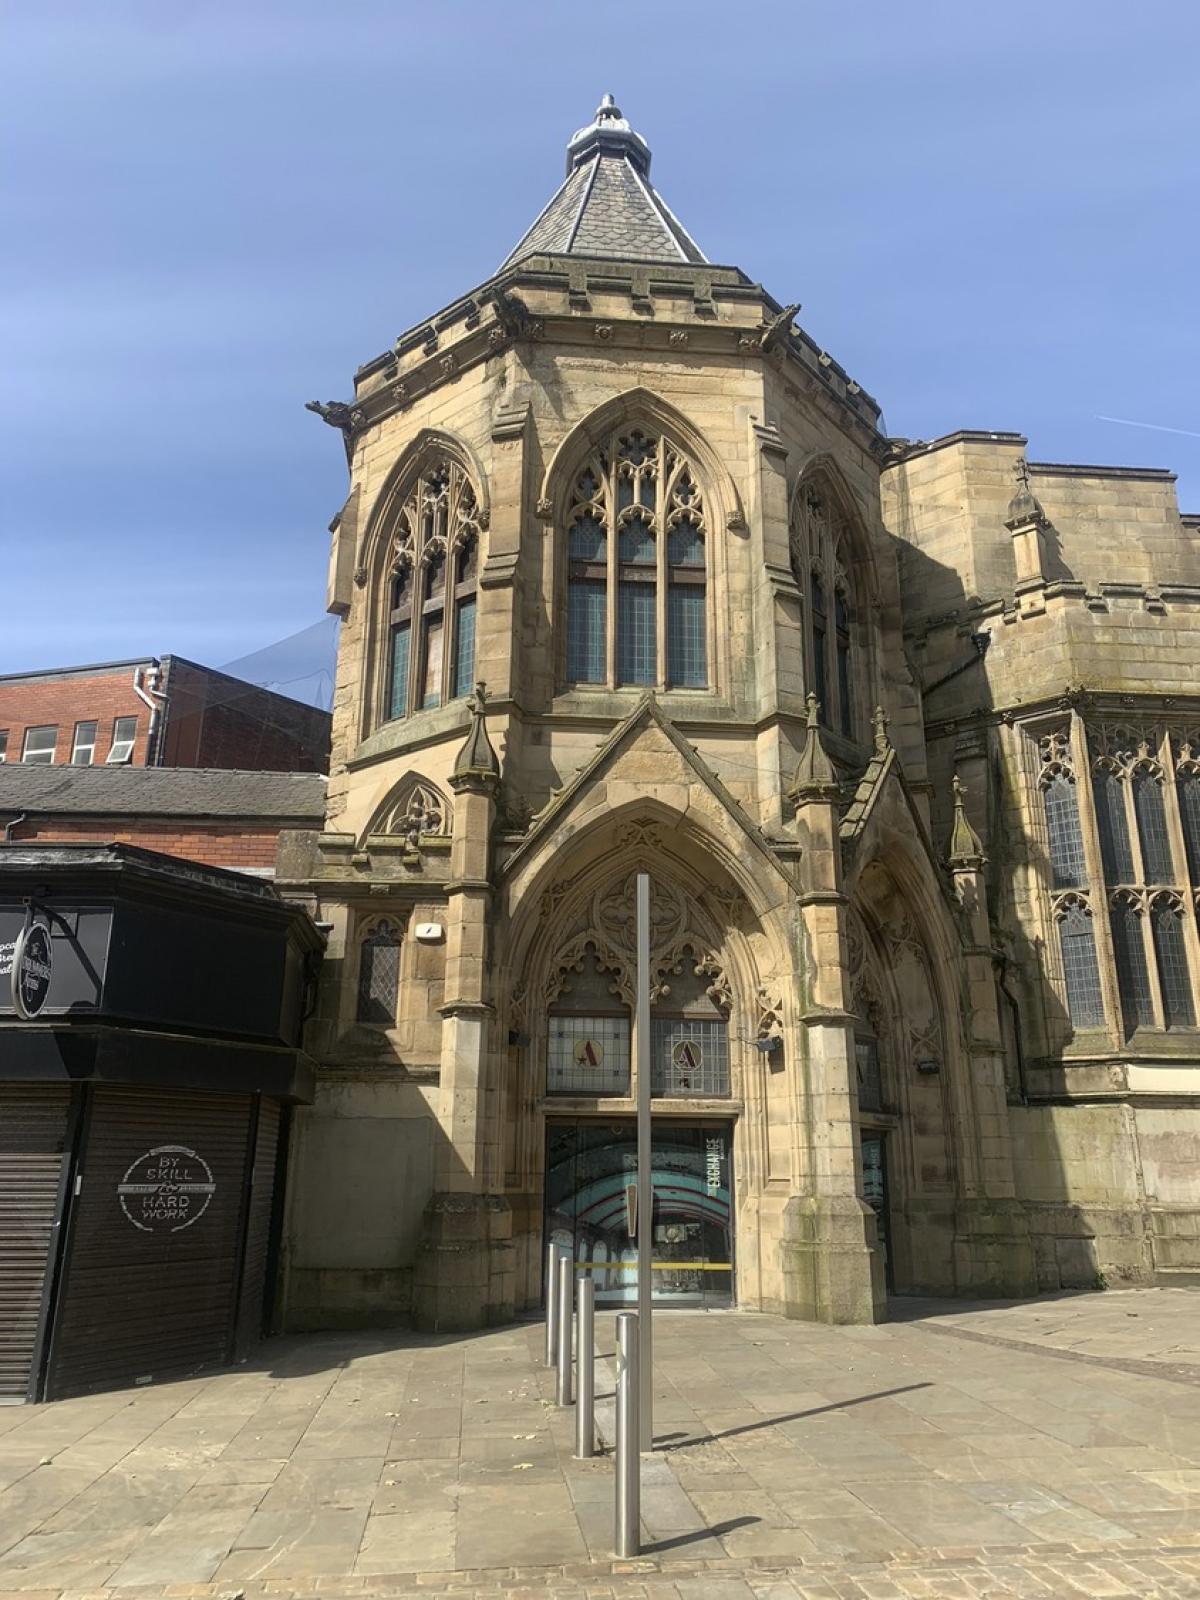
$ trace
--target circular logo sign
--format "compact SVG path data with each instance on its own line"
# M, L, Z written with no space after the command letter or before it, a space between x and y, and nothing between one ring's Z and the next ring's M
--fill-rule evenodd
M684 1072L698 1072L704 1059L700 1043L694 1039L682 1039L676 1041L671 1048L671 1059L677 1069Z
M599 1042L591 1039L583 1039L576 1044L573 1057L578 1065L591 1068L597 1068L602 1064L604 1057L604 1050Z
M172 1144L155 1147L132 1163L116 1190L126 1217L135 1227L148 1232L175 1232L192 1225L203 1215L210 1202L216 1186L210 1169L202 1157L187 1147Z
M25 1020L31 1020L39 1014L46 1003L51 986L53 958L49 929L43 924L34 922L24 927L18 937L14 948L11 980L13 1004L18 1016Z

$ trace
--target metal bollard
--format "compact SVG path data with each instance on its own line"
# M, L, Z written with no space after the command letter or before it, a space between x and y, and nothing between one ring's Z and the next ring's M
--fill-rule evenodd
M573 1261L571 1255L561 1253L557 1263L556 1295L557 1303L556 1330L557 1334L556 1371L556 1402L559 1407L568 1407L572 1404Z
M616 1555L620 1558L636 1557L640 1552L640 1482L639 1321L637 1313L623 1312L616 1317L618 1366L616 1413L615 1484L615 1535Z
M593 1457L595 1450L594 1402L595 1394L595 1373L594 1369L595 1347L594 1320L595 1290L594 1281L589 1271L581 1270L577 1275L576 1423L576 1438L575 1457L581 1459Z
M546 1290L546 1329L545 1366L549 1368L555 1367L557 1350L557 1310L556 1265L562 1247L552 1241L547 1247Z

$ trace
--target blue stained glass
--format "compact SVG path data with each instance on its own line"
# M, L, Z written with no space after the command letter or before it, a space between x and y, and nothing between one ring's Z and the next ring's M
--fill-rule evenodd
M476 607L476 599L472 597L459 602L457 612L454 681L453 697L463 697L471 691L474 675Z
M704 687L707 681L706 660L705 589L699 584L670 585L668 592L668 684L674 687Z
M618 681L623 684L650 685L656 681L657 671L656 610L656 592L654 584L639 582L620 582L618 589L617 643Z
M603 581L586 579L571 579L568 586L568 604L567 675L570 680L581 683L601 683L605 681L606 586Z
M409 666L411 633L410 624L406 622L393 629L392 642L392 668L389 713L390 718L404 717L407 711Z

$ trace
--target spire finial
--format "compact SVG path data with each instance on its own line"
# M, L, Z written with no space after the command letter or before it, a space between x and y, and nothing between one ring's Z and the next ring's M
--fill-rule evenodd
M1045 513L1031 487L1031 475L1027 459L1023 454L1014 465L1017 486L1009 503L1005 525L1012 529L1031 522L1046 522Z
M787 796L798 805L811 801L832 802L840 798L840 787L836 771L825 747L819 723L820 704L815 693L810 691L806 697L806 741L800 756L795 779Z
M471 723L466 740L455 761L451 781L453 787L468 787L473 783L491 784L498 780L500 773L499 761L487 732L485 710L487 696L485 682L476 682L474 692L467 702Z
M891 746L888 730L890 719L881 704L876 705L872 718L874 753L878 758L886 755Z
M966 815L964 801L967 790L955 769L952 780L954 818L948 853L948 862L952 868L977 870L984 864L985 858L982 844Z
M594 114L593 121L574 134L567 147L567 174L599 153L626 158L644 178L649 174L651 153L644 139L632 128L611 93L605 93Z

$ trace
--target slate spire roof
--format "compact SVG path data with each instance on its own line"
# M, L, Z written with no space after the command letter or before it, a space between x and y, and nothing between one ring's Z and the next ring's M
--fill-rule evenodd
M534 253L639 261L704 263L706 258L649 182L651 154L646 142L630 125L610 95L605 95L591 123L577 131L567 146L567 178L502 265L501 270Z

